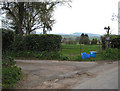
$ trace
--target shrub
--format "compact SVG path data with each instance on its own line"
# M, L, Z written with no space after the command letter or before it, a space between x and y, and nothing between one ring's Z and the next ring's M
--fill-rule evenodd
M61 41L62 37L58 35L44 35L33 34L25 36L22 38L18 37L16 41L15 40L14 45L15 51L40 51L38 52L47 51L49 52L54 51L55 52L60 50L61 45Z
M102 48L104 51L106 48L106 37L105 36L101 36Z
M91 42L91 44L97 44L97 38L94 39L94 37Z
M105 50L101 53L103 59L107 60L105 59L113 60L117 60L118 58L118 52L119 54L118 49L115 48L115 49L110 48Z
M3 56L2 65L2 67L10 67L16 64L16 63L13 58L14 57L6 56L7 57Z
M50 52L44 51L34 56L39 59L45 59L48 60L46 59L50 60L59 59L60 55L60 53L56 52Z
M66 55L62 54L61 54L59 58L59 60L68 60L69 59Z
M10 66L12 67L2 68L2 87L5 88L9 88L13 87L15 83L19 80L20 80L21 74L21 68L20 68L16 66Z
M15 38L13 45L12 44L11 49L15 51L16 52L18 52L20 50L24 50L24 46L23 37L17 34L16 33Z
M118 38L111 39L111 48L116 48L120 49L120 36L116 37Z
M16 66L15 67L15 63L16 63L12 57L7 56L5 57L4 55L2 62L2 68L3 66L2 71L2 85L3 89L9 88L13 87L15 83L19 80L20 80L21 75L22 71L21 73L21 68L20 68Z
M82 60L81 56L76 56L75 59L77 61L82 61Z
M65 55L62 54L58 52L49 52L45 51L40 53L34 56L39 59L40 59L44 60L42 59L47 60L68 60L69 58Z
M14 39L14 32L9 30L1 29L2 31L2 49L3 51L8 50L13 43Z
M18 57L35 57L33 56L37 53L36 52L28 51L18 51L17 53L13 53L16 55L13 56Z
M30 35L24 36L23 42L22 42L24 46L23 45L24 48L22 49L27 50L34 51L32 50L36 51L40 50L41 44L40 46L40 42L41 38L40 40L39 35L35 34Z
M110 35L110 38L108 42L110 42L108 44L109 48L116 48L120 49L120 36L118 35ZM101 37L102 43L102 49L105 50L107 45L106 46L107 42L107 36L105 35Z

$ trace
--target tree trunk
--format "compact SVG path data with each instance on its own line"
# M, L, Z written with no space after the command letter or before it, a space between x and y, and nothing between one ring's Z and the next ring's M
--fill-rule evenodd
M43 34L46 34L45 26L44 24L43 30Z
M18 24L18 31L20 36L23 36L23 32L21 26L21 24Z
M26 30L26 35L29 35L30 33L30 31L28 30Z
M24 2L19 2L18 5L19 3L18 10L18 30L20 35L23 36L22 24L23 20L24 12Z

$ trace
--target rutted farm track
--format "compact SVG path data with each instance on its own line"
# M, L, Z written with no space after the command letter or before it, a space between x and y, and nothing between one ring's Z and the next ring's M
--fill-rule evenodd
M61 61L53 61L45 60L47 61L33 60L15 60L17 61L17 65L21 67L23 71L23 77L20 82L17 83L15 87L15 88L24 89L62 89L71 88L71 89L78 85L96 77L106 72L107 71L112 69L118 66L118 62L84 62L79 62Z

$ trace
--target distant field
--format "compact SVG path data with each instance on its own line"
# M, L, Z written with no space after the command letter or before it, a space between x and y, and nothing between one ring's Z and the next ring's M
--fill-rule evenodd
M62 48L61 53L66 55L70 57L70 58L74 56L79 56L80 54L80 45L79 44L75 45L76 44L69 44L71 45L67 44L62 44ZM101 46L97 45L83 45L82 43L81 48L81 52L87 52L85 53L89 54L89 51L95 51L99 52L100 49L101 51ZM98 56L94 59L100 59L99 56L99 54L96 55Z
M77 45L73 44L70 45L66 44L62 44L62 53L64 54L68 54L69 55L70 54L75 55L79 55L80 53L80 45L78 43ZM81 48L81 52L84 52L89 53L89 51L99 51L101 47L102 46L96 45L83 45L82 43Z

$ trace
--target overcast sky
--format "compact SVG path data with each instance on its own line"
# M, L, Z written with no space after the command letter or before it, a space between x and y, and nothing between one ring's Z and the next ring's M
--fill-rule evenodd
M76 32L95 33L93 34L104 34L107 32L104 29L105 26L110 26L111 28L111 33L114 34L118 34L118 23L117 21L113 21L111 20L112 16L113 13L118 14L118 1L120 0L72 0L72 8L71 8L67 6L61 6L57 7L54 14L54 19L55 17L56 22L53 27L53 30L49 33L63 33L70 34ZM39 30L38 31L39 33Z
M56 22L53 27L53 30L49 33L64 33L69 34L77 32L89 33L98 34L104 34L107 32L104 29L105 26L110 26L111 28L111 33L114 34L118 34L118 23L117 21L113 21L111 20L112 16L113 13L118 14L118 3L120 0L72 0L72 6L71 8L67 6L60 6L56 8L54 14L54 18L56 21ZM37 30L37 32L42 32L41 30Z

